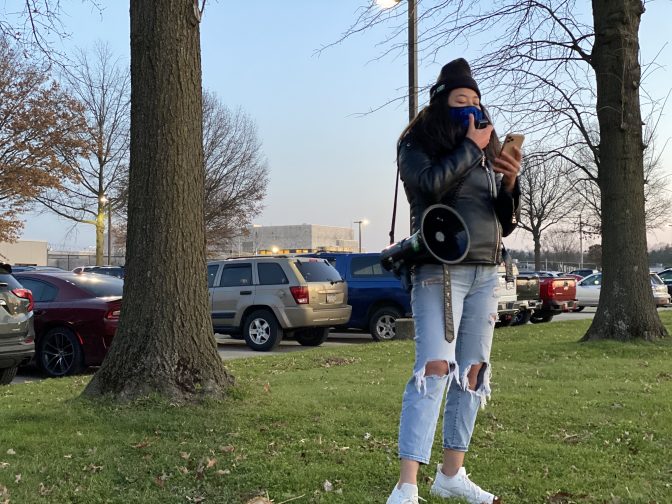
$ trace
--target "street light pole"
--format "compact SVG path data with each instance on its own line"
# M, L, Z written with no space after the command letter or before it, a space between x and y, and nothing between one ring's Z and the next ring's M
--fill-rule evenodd
M418 87L417 78L418 69L417 58L417 0L408 0L408 86L409 108L409 122L414 119L418 112L418 98L417 91Z
M364 225L368 224L368 220L365 219L361 220L357 220L352 222L358 224L358 248L360 254L362 251L362 225Z
M583 242L582 221L582 216L580 213L579 218L579 227L580 247L580 261L579 268L583 269Z
M418 80L417 76L418 72L417 53L417 0L407 0L408 8L408 91L409 113L409 123L415 118L418 112L418 97L417 93L418 87ZM401 0L375 0L381 9L385 9L393 7L401 2Z
M107 264L111 266L112 237L112 212L111 201L108 200L108 236L107 251L108 259Z

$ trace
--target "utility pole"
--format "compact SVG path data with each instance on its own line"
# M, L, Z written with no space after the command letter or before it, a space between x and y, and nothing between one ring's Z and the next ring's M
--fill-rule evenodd
M583 268L583 242L582 221L582 216L580 213L579 218L579 228L580 248L580 259L579 268Z
M417 78L418 71L417 56L417 0L408 0L408 63L409 87L408 91L409 99L409 122L413 120L417 114L418 110L418 98L417 91L418 87Z

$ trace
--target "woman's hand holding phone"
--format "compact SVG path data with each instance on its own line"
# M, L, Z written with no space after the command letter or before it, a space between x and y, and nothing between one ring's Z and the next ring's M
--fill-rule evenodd
M515 181L519 174L521 165L522 155L521 148L524 137L523 135L515 135L509 134L505 139L502 149L499 155L493 162L493 171L503 174L502 184L502 188L511 193L515 186Z
M477 129L475 124L474 115L469 113L469 124L467 132L466 137L473 141L481 149L485 149L489 142L494 127L490 124L483 128Z

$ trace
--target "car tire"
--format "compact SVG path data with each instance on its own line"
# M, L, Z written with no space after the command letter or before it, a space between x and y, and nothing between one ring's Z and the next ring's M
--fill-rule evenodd
M554 315L555 314L549 313L551 314L547 313L543 314L539 315L533 314L530 320L533 323L544 323L549 322L553 319Z
M533 312L530 310L521 310L514 316L512 325L516 326L520 325L524 325L528 323L532 316Z
M50 377L58 377L75 374L81 370L83 366L83 354L78 339L72 330L64 327L58 327L50 330L40 338L36 354L36 360L39 367L42 371Z
M294 334L294 338L303 346L319 346L327 340L329 333L329 327L314 327L316 328L297 329Z
M495 324L495 328L508 327L512 325L513 325L514 320L515 316L513 315L504 315L500 317L500 319Z
M246 317L243 329L243 334L246 344L252 349L256 351L269 351L279 345L283 338L283 330L273 313L270 310L262 309L253 311Z
M578 306L573 309L572 308L572 312L580 312L584 310L585 306Z
M14 366L9 368L0 369L0 385L9 385L13 380L17 373L18 367Z
M400 318L401 314L399 310L393 307L383 307L374 312L369 321L369 331L375 341L386 341L394 339L396 336L396 319Z

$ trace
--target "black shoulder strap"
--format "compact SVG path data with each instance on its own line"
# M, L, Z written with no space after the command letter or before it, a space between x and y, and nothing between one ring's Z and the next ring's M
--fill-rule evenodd
M396 219L396 214L398 195L398 191L400 175L400 170L397 165L397 170L395 188L395 194L394 198L392 218L391 229L389 234L390 240L390 245L394 244L394 234Z

